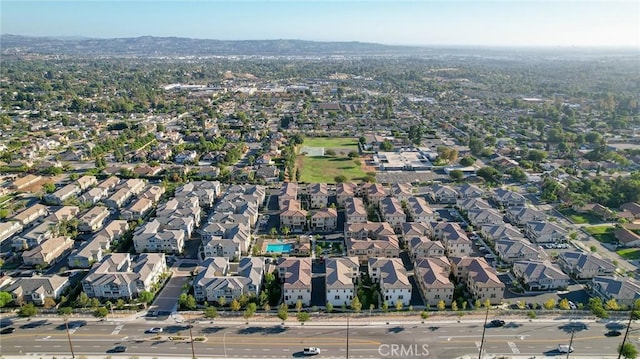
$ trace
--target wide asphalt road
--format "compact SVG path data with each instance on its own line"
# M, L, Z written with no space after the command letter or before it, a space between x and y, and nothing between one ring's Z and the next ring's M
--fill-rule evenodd
M322 358L345 358L347 351L347 335L345 326L302 326L293 323L288 327L245 324L231 325L219 325L208 323L195 323L192 330L194 337L205 337L207 341L194 343L196 357L265 358L288 358L301 356L303 347L314 346L322 348ZM482 324L471 323L433 324L428 322L424 324L395 325L351 326L349 332L349 358L453 358L464 355L477 355L482 333ZM186 357L191 357L191 343L169 340L169 336L189 337L188 326L180 324L154 324L135 322L118 323L70 321L71 339L75 355L104 355L117 344L127 346L126 356L136 355ZM565 323L537 322L510 322L503 328L487 328L484 348L487 354L532 356L555 355L561 356L555 350L559 344L568 344L571 330ZM11 325L16 328L15 333L0 336L0 352L4 355L69 355L70 351L66 331L60 321L32 321L28 322L18 321ZM623 337L608 337L604 335L608 330L603 323L588 323L585 328L578 328L573 338L574 356L613 357ZM154 325L161 326L165 330L160 334L145 334L145 330ZM629 341L638 344L638 334L632 330Z

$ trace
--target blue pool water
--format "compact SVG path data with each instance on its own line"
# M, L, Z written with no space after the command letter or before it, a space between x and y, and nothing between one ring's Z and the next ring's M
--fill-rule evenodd
M277 243L279 244L273 243L271 244L267 244L266 248L266 252L269 253L287 253L291 252L293 248L293 244L287 243L283 244Z

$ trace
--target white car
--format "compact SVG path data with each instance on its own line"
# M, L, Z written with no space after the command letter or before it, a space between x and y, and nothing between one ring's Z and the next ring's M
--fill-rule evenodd
M159 327L154 327L147 330L147 333L151 333L155 334L164 332L163 331L163 328Z
M307 347L309 348L304 348L303 353L303 355L307 355L308 356L312 355L316 355L320 354L321 351L320 348L314 347Z

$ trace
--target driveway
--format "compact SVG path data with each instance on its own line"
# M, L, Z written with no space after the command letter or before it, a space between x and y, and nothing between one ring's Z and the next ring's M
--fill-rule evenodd
M175 263L171 268L173 275L169 281L156 297L156 298L149 308L149 312L175 312L178 308L178 300L182 292L184 285L189 283L191 279L190 276L191 271L196 268L196 266L193 261L186 261L182 260Z

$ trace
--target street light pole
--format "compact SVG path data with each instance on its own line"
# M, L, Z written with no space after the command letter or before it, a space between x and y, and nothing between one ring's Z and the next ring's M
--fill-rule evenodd
M346 342L346 359L350 358L349 357L349 313L347 313L347 325Z
M631 325L633 318L633 308L631 308L629 319L623 340L620 347L619 354L617 359L621 359L622 355L622 349L623 349L626 342Z
M574 339L575 330L572 330L571 333L570 341L569 343L569 347L567 348L567 352L566 359L570 359L569 358L571 352L573 339Z
M192 355L192 359L196 359L193 337L192 332L192 319L190 319L189 324L189 331L191 346Z
M65 315L64 319L66 331L68 339L68 341L71 353L73 359L75 359L75 356L71 340L68 324L68 320L66 316Z
M488 317L489 311L489 307L487 307L485 317L483 328L483 330L481 340L479 351L478 359L482 359L482 355L485 337L485 335L487 324Z

